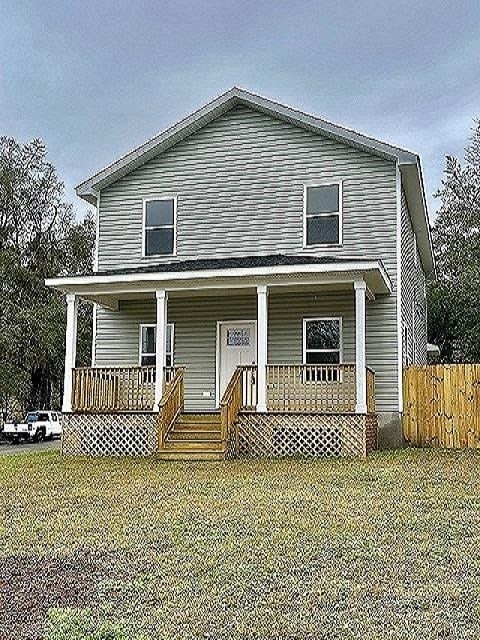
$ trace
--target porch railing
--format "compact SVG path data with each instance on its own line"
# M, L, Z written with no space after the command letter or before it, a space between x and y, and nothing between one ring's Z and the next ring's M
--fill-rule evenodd
M223 447L227 454L234 454L238 449L237 436L235 428L235 424L242 406L244 386L244 373L243 368L238 367L234 372L226 388L220 403L221 436Z
M366 376L367 398L367 413L375 413L375 373L371 368L367 367L366 370Z
M184 405L184 368L178 368L175 372L173 377L166 386L159 408L158 421L158 442L159 450L163 448L165 440L177 417L183 411Z
M356 381L355 364L340 364L338 365L267 365L267 407L269 411L290 411L294 412L309 411L317 411L337 413L355 411L356 399ZM242 411L254 411L257 403L256 367L252 365L239 367L242 375ZM367 397L369 401L369 410L374 410L374 371L367 370Z
M237 368L239 369L241 374L242 394L242 409L246 411L254 411L256 408L258 398L257 393L257 365L243 365Z
M73 373L73 383L72 406L73 411L94 412L148 411L153 409L155 398L155 366L144 366L142 367L110 367L74 368ZM164 372L166 387L174 376L174 368L165 368Z
M355 364L340 364L336 365L267 365L267 409L273 411L316 411L337 413L355 411L356 399L356 379Z

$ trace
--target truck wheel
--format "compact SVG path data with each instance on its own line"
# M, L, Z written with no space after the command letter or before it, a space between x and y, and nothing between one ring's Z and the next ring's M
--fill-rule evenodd
M34 439L35 442L42 442L45 438L45 430L42 428L40 428L37 432Z

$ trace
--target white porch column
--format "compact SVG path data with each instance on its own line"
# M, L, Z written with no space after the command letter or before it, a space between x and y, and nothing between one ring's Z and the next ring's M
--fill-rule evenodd
M67 294L66 298L67 306L66 327L65 350L65 362L64 383L62 412L72 412L73 370L75 366L76 356L77 328L77 314L78 302L75 294Z
M259 285L257 288L257 408L258 412L267 412L267 391L266 378L267 356L268 311L268 290L266 285Z
M356 413L367 413L366 392L366 297L366 283L362 280L354 281L355 299L355 325L356 347L355 351L356 365Z
M156 354L155 365L156 369L155 378L155 398L154 411L158 411L163 394L164 372L164 368L166 357L166 335L167 309L168 293L164 290L156 290Z

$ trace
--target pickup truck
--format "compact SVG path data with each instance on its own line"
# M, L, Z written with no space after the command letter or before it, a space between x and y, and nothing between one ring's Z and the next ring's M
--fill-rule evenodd
M21 440L27 440L39 442L45 439L53 439L54 436L60 436L62 432L60 414L55 411L40 411L28 412L23 423L5 423L3 430L4 437L11 442L18 442Z

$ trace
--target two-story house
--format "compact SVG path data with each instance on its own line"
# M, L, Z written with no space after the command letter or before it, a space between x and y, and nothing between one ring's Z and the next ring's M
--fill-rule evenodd
M96 207L96 254L94 275L55 278L46 283L67 293L67 319L64 397L64 452L69 453L161 453L163 457L216 458L237 453L285 455L298 453L342 455L364 453L376 445L377 423L381 442L393 444L401 440L402 369L405 364L427 362L425 280L435 270L420 160L417 155L235 87L78 185L77 194ZM75 368L76 318L78 298L94 302L94 330L91 368Z

